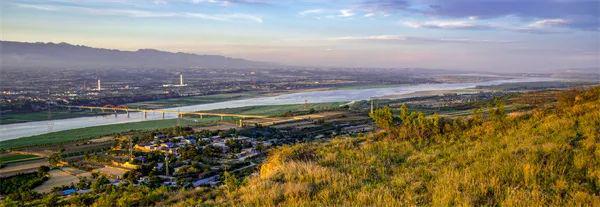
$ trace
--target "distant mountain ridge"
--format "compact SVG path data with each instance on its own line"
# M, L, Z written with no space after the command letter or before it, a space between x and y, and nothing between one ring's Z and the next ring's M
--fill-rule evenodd
M134 51L126 51L111 49L96 48L79 45L74 45L66 43L34 43L7 41L0 41L0 63L2 67L11 68L78 68L82 69L91 68L113 68L117 67L134 68L188 68L193 67L216 68L235 68L258 67L267 67L272 66L275 64L254 61L217 55L202 55L178 52L176 53L163 51L152 49L141 49Z

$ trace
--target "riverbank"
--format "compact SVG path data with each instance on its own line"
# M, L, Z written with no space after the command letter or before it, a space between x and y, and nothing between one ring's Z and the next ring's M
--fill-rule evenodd
M162 120L156 120L126 123L97 126L74 129L54 132L8 140L0 142L0 150L31 146L48 145L52 145L77 141L93 139L98 137L138 130L152 130L172 127L178 124L177 119L166 119ZM257 106L211 110L210 112L245 114L261 115L266 116L282 116L288 113L292 113L311 110L320 111L329 110L337 107L342 103L335 102L333 103L299 104L266 106ZM185 117L179 120L179 126L191 126L196 127L217 125L219 121L221 121L220 117L205 117L201 119ZM236 122L237 118L225 117L224 121Z
M125 104L128 108L155 109L162 109L214 103L262 97L276 96L285 94L328 90L339 89L334 87L334 88L300 89L302 90L291 90L272 92L252 92L228 93L200 96L193 96L155 100ZM87 110L73 111L62 109L53 109L49 115L48 111L25 113L3 114L0 115L0 125L4 125L40 121L57 120L73 118L111 115L111 113L104 113L96 111L92 112Z

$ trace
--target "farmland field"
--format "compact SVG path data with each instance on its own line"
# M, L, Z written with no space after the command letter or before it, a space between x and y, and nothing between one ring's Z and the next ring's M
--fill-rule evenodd
M54 132L45 134L26 137L0 142L0 150L11 148L39 145L54 144L64 143L72 141L89 139L105 135L125 132L133 130L145 130L165 128L171 127L177 125L177 119L166 119L164 120L158 120L108 125L98 126ZM186 119L182 119L180 123L183 126L192 126L206 124L219 120L215 117L205 118L196 120Z
M39 156L27 154L9 154L7 155L0 156L0 163L10 163L19 161L24 160L29 160L33 158L37 158Z
M46 181L41 185L33 189L33 190L39 193L46 193L51 192L53 188L68 185L75 184L79 182L79 178L65 171L58 169L54 170L49 171L50 179Z
M28 122L37 121L41 121L48 120L48 112L44 111L44 112L19 113L11 114L2 114L0 117L0 124L8 124ZM75 117L92 116L102 115L104 114L99 112L79 111L74 111L70 112L65 110L55 110L57 111L52 111L51 116L52 120L58 119L77 118Z
M40 166L45 166L49 165L48 161L44 159L38 159L36 160L26 161L13 164L9 164L6 166L2 168L0 168L0 177L7 177L19 174L29 173L37 171Z

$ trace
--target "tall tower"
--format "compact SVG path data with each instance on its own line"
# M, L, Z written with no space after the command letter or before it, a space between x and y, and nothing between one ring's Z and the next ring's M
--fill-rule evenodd
M99 78L97 81L97 89L99 92L102 88L101 87L101 81Z
M184 86L183 78L183 74L181 72L180 74L180 86Z

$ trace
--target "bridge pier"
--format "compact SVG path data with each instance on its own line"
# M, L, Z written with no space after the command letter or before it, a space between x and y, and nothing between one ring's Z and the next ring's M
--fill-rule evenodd
M143 111L144 119L147 119L147 111Z
M239 121L239 127L244 127L243 118L240 118Z
M114 110L114 114L115 118L119 115L118 114L116 110Z
M162 112L162 119L165 119L165 112Z
M130 118L129 110L127 108L126 110L127 118Z
M225 120L224 119L224 116L221 116L221 121Z

